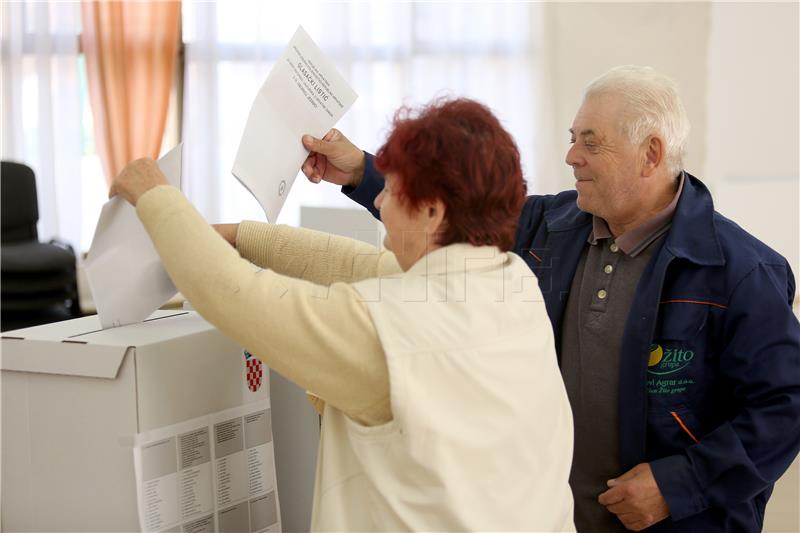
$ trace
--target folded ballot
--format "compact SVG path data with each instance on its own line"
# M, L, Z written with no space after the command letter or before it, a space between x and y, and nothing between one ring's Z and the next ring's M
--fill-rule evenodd
M99 218L92 243L84 265L92 295L103 328L115 327L139 322L145 319L176 294L177 290L165 270L150 238L132 206L120 196L115 196L104 205ZM171 185L180 188L182 145L179 144L157 162L159 167Z
M275 222L301 166L308 154L301 142L303 133L321 137L336 124L357 98L356 94L300 25L283 53L272 69L253 102L233 167L232 173L255 197L264 210L269 221Z

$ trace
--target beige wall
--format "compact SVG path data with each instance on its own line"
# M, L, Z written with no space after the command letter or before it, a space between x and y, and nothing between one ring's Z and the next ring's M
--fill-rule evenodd
M544 5L541 26L543 47L534 59L546 66L541 78L543 131L539 139L539 159L532 185L533 192L555 192L572 187L572 171L562 162L568 145L568 129L579 106L583 88L592 79L618 64L647 64L677 80L692 124L686 169L704 181L712 191L717 209L788 258L797 278L800 274L800 41L798 3L554 3ZM767 509L764 531L800 531L800 459L796 461L779 482Z
M712 19L708 55L708 93L706 106L708 119L706 162L704 175L714 194L717 209L788 258L797 277L800 270L800 180L800 47L798 31L800 8L797 3L771 4L726 4L713 4L711 11Z
M692 125L692 134L689 145L687 167L699 174L705 160L707 68L706 54L710 27L710 5L703 3L681 4L655 3L549 3L544 10L544 47L538 59L544 59L548 65L541 81L547 84L544 114L549 123L544 126L551 131L550 136L542 136L542 140L553 144L545 147L534 186L536 192L553 192L572 187L574 181L571 170L563 163L569 139L568 129L581 102L583 89L591 80L614 66L622 64L638 64L649 65L670 76L678 82Z

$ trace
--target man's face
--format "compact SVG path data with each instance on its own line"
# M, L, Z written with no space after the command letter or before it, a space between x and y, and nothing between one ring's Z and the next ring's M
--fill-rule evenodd
M620 125L623 118L621 114L622 103L618 95L596 95L586 99L578 111L570 129L572 145L566 154L566 163L572 167L576 179L577 205L582 210L601 217L610 222L623 220L635 215L639 201L640 177L644 161L644 153L629 141L628 136L621 131Z

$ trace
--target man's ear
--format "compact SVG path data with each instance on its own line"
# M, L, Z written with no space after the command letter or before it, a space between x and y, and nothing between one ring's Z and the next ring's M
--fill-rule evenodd
M663 139L655 135L651 135L645 140L644 149L644 163L642 172L645 177L650 177L663 162L665 154L665 148Z

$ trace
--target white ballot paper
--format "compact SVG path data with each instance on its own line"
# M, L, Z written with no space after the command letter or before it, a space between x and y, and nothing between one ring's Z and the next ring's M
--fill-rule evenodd
M173 531L192 533L208 533L228 531L257 533L281 531L272 435L270 402L266 400L249 404L137 435L134 440L134 457L140 529L148 532Z
M91 246L84 264L88 281L102 327L107 328L140 322L145 319L178 292L165 270L150 238L132 206L119 195L106 202L102 209ZM158 161L158 165L171 185L180 188L182 144L179 144Z
M255 197L265 212L269 221L275 222L301 166L308 154L301 142L302 134L310 134L319 138L325 135L338 121L356 100L357 95L300 25L283 53L272 69L253 103L231 172Z

